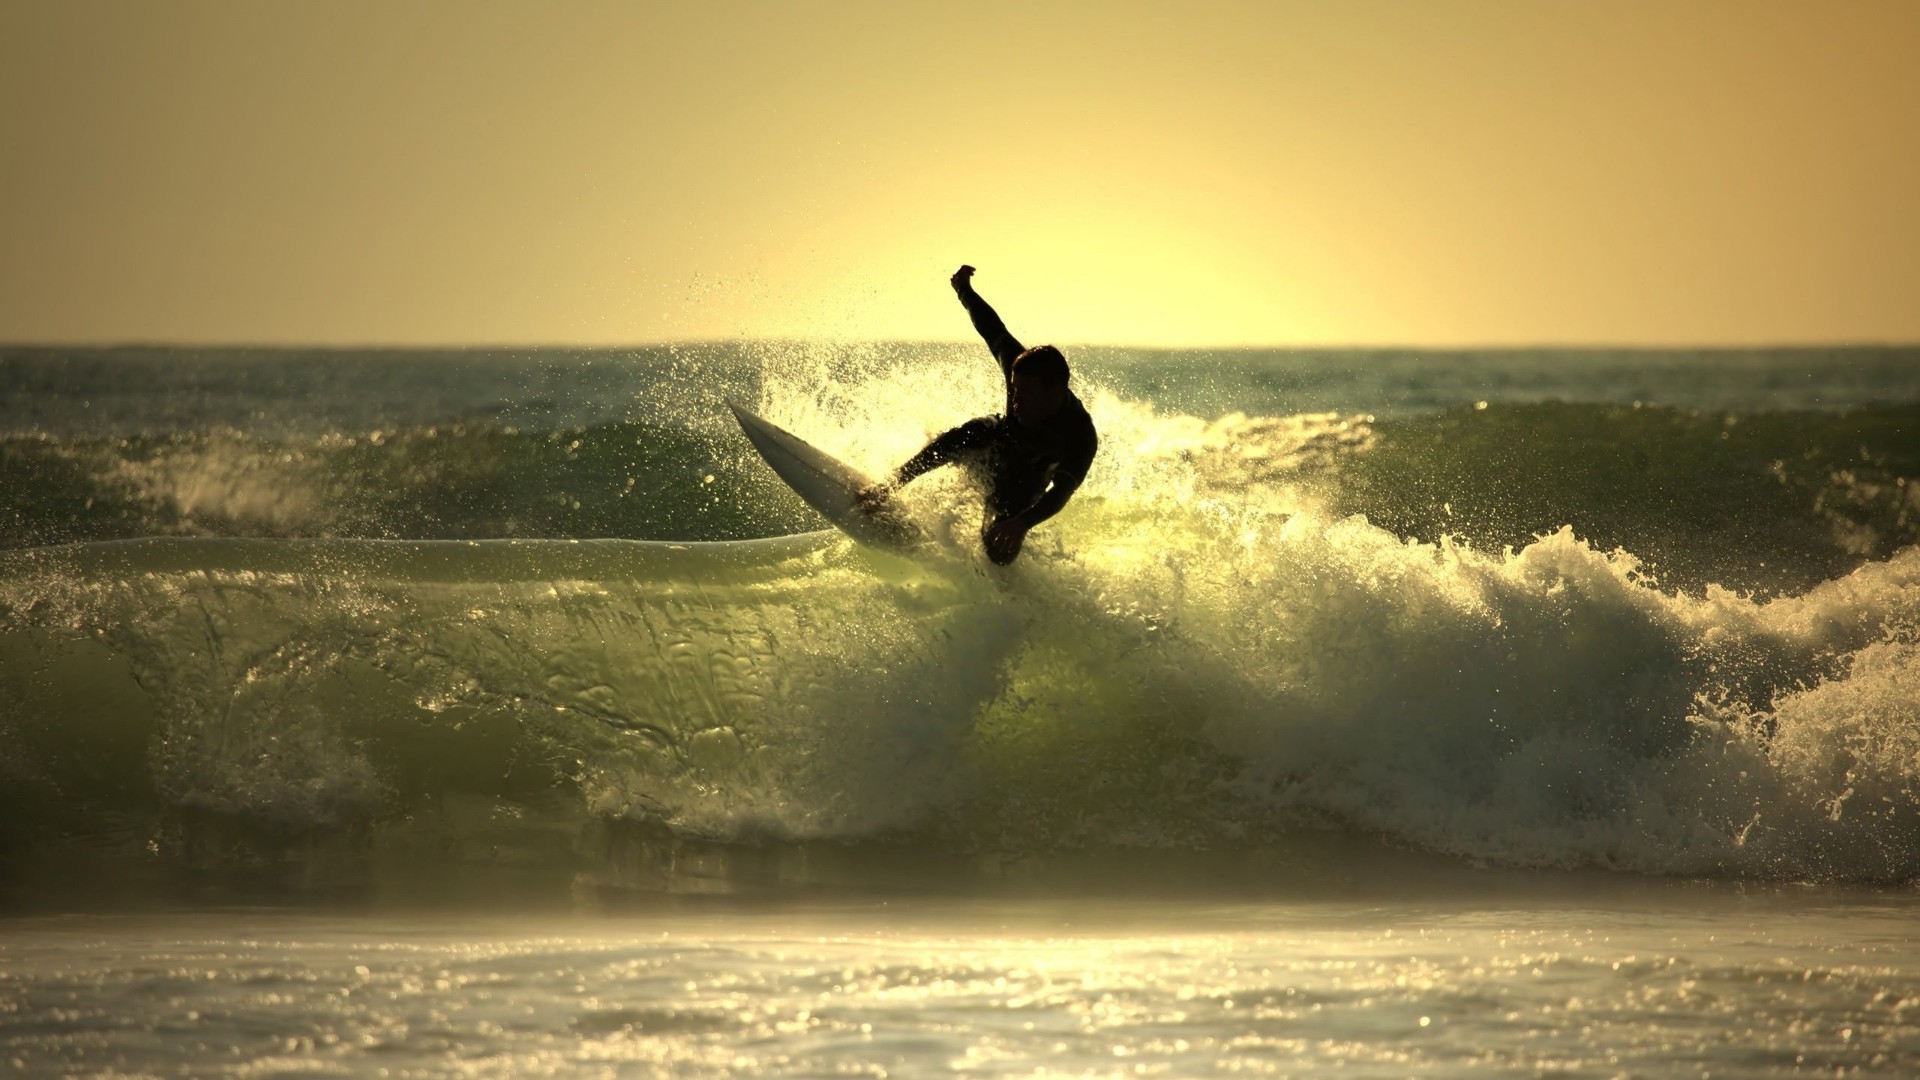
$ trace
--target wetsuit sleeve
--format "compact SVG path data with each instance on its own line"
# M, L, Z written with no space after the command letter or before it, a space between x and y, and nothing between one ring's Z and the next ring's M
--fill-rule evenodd
M923 474L948 463L968 452L980 449L988 445L992 432L992 422L984 418L973 420L937 436L924 448L896 470L892 482L897 486L904 485Z
M1025 348L1007 329L1004 323L991 306L968 285L956 291L976 330L984 340L1000 365L1004 376L1010 378L1012 363Z
M1072 497L1084 480L1097 450L1097 436L1090 427L1086 434L1085 444L1070 459L1062 461L1053 474L1049 488L1025 511L1018 516L1030 528L1036 526L1058 513Z

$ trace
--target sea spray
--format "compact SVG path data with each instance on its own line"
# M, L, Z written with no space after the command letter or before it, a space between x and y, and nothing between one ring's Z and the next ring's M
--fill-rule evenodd
M528 430L517 416L382 417L378 429L15 435L4 443L14 550L0 554L0 739L8 852L111 851L161 867L300 866L322 882L377 862L431 874L462 865L549 865L615 882L675 881L698 850L805 874L825 848L1002 860L1092 851L1288 853L1335 834L1482 863L1801 880L1908 881L1920 873L1912 712L1918 594L1909 406L1712 418L1679 406L1466 404L1446 413L1295 409L1193 412L1138 392L1139 373L1089 363L1074 382L1102 428L1102 451L1082 493L1003 571L972 550L979 495L952 469L908 487L904 500L941 541L919 560L868 554L814 524L726 426L722 397L734 395L877 476L941 428L999 404L991 369L971 349L770 349L758 371L576 409L561 398L536 407L567 422ZM1777 519L1779 530L1723 530L1729 484L1743 520ZM1671 500L1697 496L1708 513L1674 514Z

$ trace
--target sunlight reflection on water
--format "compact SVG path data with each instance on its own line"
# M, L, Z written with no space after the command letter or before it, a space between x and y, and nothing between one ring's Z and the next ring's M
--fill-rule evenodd
M689 913L539 922L270 914L15 921L0 939L0 1040L12 1067L35 1076L111 1070L177 1075L321 1072L360 1075L919 1075L958 1070L980 1075L1193 1076L1249 1073L1468 1076L1494 1071L1782 1073L1843 1068L1896 1075L1920 1063L1920 1039L1904 1018L1920 998L1920 967L1901 927L1913 914L1905 897L1890 905L1827 910L1723 902L1689 910L1438 910L1416 907L1211 907L1190 904L882 905L863 909Z

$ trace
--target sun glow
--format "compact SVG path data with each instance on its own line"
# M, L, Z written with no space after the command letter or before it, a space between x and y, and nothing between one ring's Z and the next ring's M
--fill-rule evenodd
M1859 341L1919 337L1920 132L1904 113L1920 92L1920 6L1862 2L1835 14L1794 4L1551 6L1499 2L1218 4L1190 10L1135 3L897 7L848 1L829 5L355 5L14 5L0 11L0 135L12 150L0 192L0 339L609 343L732 337L963 338L940 284L956 263L971 262L1023 334L1059 341L1152 344Z

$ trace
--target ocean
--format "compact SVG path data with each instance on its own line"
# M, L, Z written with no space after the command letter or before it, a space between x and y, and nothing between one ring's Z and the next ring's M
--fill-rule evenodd
M979 345L740 342L630 349L0 348L0 1065L38 1076L1228 1076L1904 1076L1920 1069L1920 581L1920 349L1066 350L1102 444L1086 486L1007 569L978 554L978 495L954 469L915 482L903 502L935 540L915 558L863 550L831 531L770 474L731 421L731 399L877 476L945 427L999 407L998 371Z

